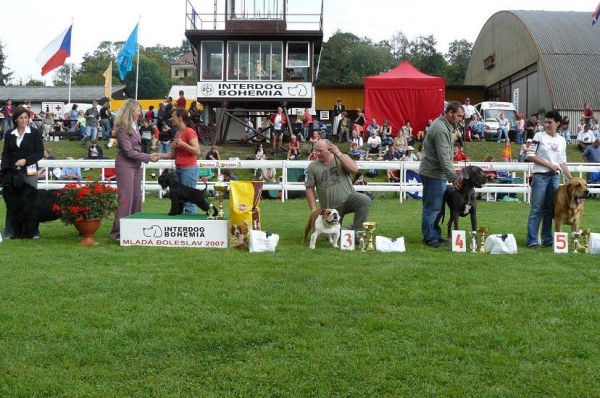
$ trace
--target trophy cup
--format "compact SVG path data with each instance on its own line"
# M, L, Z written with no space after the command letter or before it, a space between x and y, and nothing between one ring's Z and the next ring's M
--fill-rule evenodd
M485 246L484 248L485 242L485 236L489 231L489 227L480 227L479 226L478 231L481 236L480 241L480 253L485 253Z
M377 227L377 223L375 222L364 222L363 225L368 234L368 241L366 249L366 251L375 251L375 247L373 243L373 233L376 229Z
M589 254L590 253L589 248L589 241L591 230L592 229L583 229L581 232L581 233L583 237L584 248L584 252Z
M573 239L573 247L574 245L573 253L578 253L578 248L582 248L581 247L579 244L579 238L581 235L582 234L581 231L574 231L573 233L572 231Z
M219 174L218 179L218 180L214 187L217 193L219 201L219 210L217 216L217 220L224 220L225 218L224 207L224 193L228 190L228 186L223 180L223 176Z
M359 239L360 250L361 252L365 252L365 242L364 238L366 234L366 232L364 231L356 231L356 235Z
M214 213L214 206L212 202L212 200L209 204L209 207L207 219L210 220L215 220L215 218L212 214Z
M471 242L470 246L471 250L473 253L477 252L477 247L478 249L477 242L477 231L471 231L470 233L472 241Z

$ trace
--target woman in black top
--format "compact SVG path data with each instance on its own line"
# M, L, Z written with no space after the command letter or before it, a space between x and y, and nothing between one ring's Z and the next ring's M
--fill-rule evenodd
M172 153L172 145L175 133L168 123L163 121L158 121L159 137L158 135L159 144L158 153Z

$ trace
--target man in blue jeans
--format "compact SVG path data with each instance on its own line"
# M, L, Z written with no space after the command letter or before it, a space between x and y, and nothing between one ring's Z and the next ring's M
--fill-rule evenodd
M436 248L442 247L446 241L442 238L441 229L439 225L444 193L446 189L446 182L451 182L455 189L460 189L462 182L455 173L452 160L453 156L453 149L452 134L464 115L464 110L461 103L456 100L448 104L443 115L436 119L429 128L423 143L426 155L421 162L419 172L421 178L423 189L422 232L424 245Z

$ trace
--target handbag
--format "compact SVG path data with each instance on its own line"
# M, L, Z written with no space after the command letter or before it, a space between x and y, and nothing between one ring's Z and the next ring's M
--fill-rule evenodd
M404 237L400 237L396 239L393 239L382 236L376 236L375 239L376 250L382 252L405 252L405 246Z
M486 240L484 246L485 252L493 254L517 254L517 248L516 241L513 234L491 234Z
M279 235L264 231L252 230L251 229L250 234L249 253L267 252L275 252L279 239Z

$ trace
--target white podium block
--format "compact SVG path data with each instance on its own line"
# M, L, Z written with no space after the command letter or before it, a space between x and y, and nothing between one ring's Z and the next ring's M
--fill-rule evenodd
M467 248L466 233L464 230L459 231L457 230L453 230L452 232L451 239L451 243L452 251L455 252L466 252Z
M351 250L351 251L355 250L355 231L353 230L342 230L341 233L339 245L342 250Z
M553 243L553 247L554 253L567 253L569 252L568 245L569 247L568 240L568 233L564 232L554 232L553 239L554 237Z

